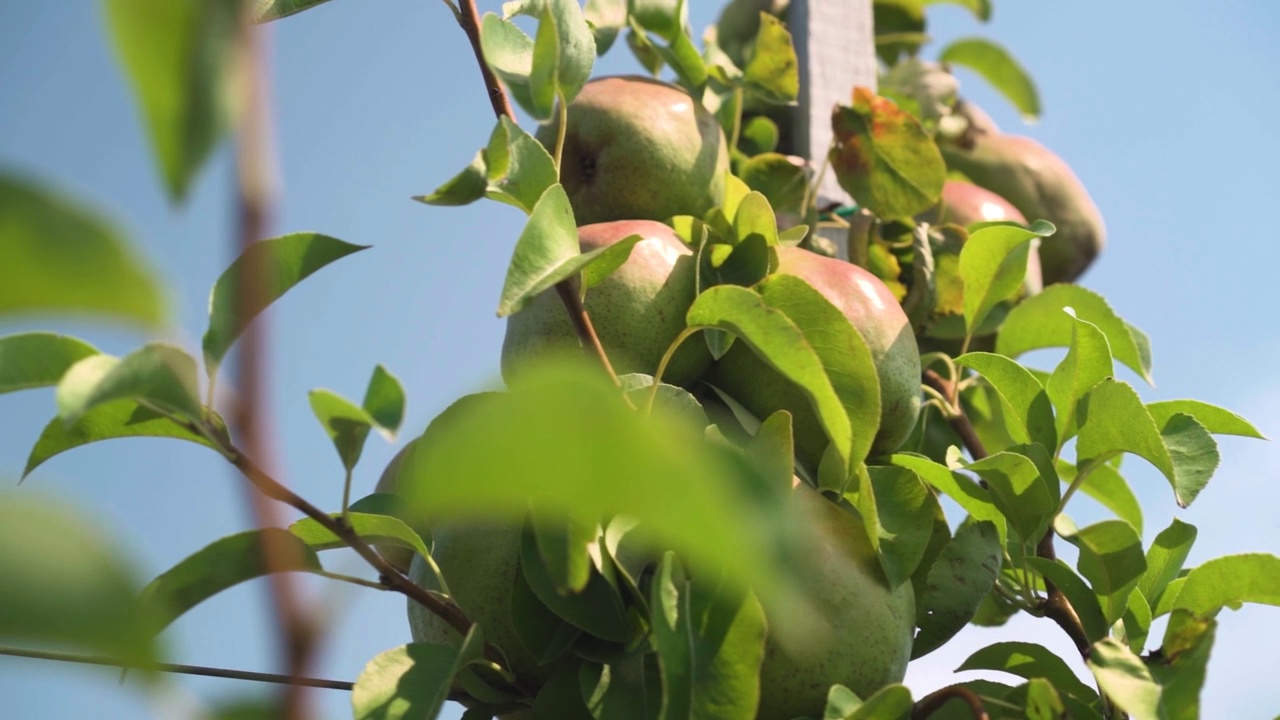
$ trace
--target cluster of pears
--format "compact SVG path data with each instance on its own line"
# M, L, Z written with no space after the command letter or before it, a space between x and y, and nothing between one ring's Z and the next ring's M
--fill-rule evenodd
M723 202L730 154L718 120L682 89L647 78L613 77L590 81L568 108L561 177L578 221L581 248L585 253L640 234L627 262L585 295L585 306L616 372L654 374L667 348L686 327L685 315L696 294L695 253L664 221L680 214L700 217ZM828 687L839 682L864 697L904 676L915 627L915 602L910 582L890 588L857 514L799 483L792 497L824 539L810 566L820 597L811 598L827 624L829 647L800 649L768 643L762 674L759 720L781 720L822 713ZM791 247L777 247L778 271L806 280L844 314L867 342L879 373L883 411L873 453L891 452L908 436L916 422L921 403L919 353L908 319L892 293L878 278L853 264ZM510 590L517 578L521 532L518 526L458 524L432 528L433 556L456 601L506 653L515 673L536 680L548 675L521 646L510 616ZM783 408L793 413L797 464L813 472L829 442L804 394L738 342L717 362L699 336L684 343L666 368L662 381L692 389L711 384L761 418ZM577 337L555 292L549 292L509 319L502 354L502 374L510 382L532 358L578 345ZM457 643L458 635L438 618L411 603L410 622L417 642ZM392 462L379 486L381 491L394 491L398 463ZM559 130L553 125L541 128L538 139L551 146ZM428 580L421 558L413 563L411 575ZM394 560L409 567L407 554Z

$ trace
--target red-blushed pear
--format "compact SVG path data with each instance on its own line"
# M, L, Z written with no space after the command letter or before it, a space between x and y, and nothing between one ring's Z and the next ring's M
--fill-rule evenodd
M995 193L968 182L949 180L944 183L938 215L936 222L943 223L951 223L964 226L979 222L999 221L1012 222L1026 225L1027 221L1021 213L1006 200Z
M882 687L903 679L911 652L916 620L914 591L908 581L891 590L867 536L865 526L855 510L838 505L802 483L791 494L819 541L815 552L801 561L800 568L810 600L823 627L818 642L792 647L768 641L761 671L760 702L757 720L791 720L798 717L822 717L829 686L838 682L865 699Z
M1085 271L1105 245L1105 227L1100 213L1084 186L1064 160L1033 139L1020 136L996 134L976 135L971 150L947 142L940 145L948 167L963 173L978 186L988 189L1006 199L1028 220L1046 219L1058 227L1055 234L1041 241L1040 256L1044 285L1073 281Z
M895 450L911 432L921 407L921 370L918 347L909 320L891 291L873 274L845 261L826 257L798 248L778 247L779 273L796 276L809 283L846 316L870 349L881 385L881 418L871 453L880 454ZM808 468L815 471L829 441L803 391L765 364L743 343L737 343L711 368L707 379L762 419L782 408L792 413L797 458Z
M665 351L686 326L685 316L695 296L695 257L687 245L667 226L652 220L606 222L578 228L581 250L587 252L611 245L638 233L645 238L634 246L628 260L598 285L588 290L584 303L600 340L617 374L637 373L654 374ZM578 347L578 337L555 290L545 292L523 310L508 319L502 354L502 375L509 383L519 371L523 362L540 355ZM697 379L711 362L704 342L687 342L676 352L662 380L674 384L686 384Z
M700 216L723 201L729 160L727 144L717 119L680 87L641 77L605 77L588 82L569 106L562 162L561 178L579 225L627 219L665 220L676 215ZM540 128L536 136L553 153L558 133L558 120Z

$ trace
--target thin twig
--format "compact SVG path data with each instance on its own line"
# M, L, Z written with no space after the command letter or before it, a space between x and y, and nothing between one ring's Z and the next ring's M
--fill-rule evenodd
M161 672L212 677L348 691L354 687L351 682L302 677L191 665L162 663L150 666L127 662L104 656L87 655L59 652L0 647L0 655L36 659L142 670L155 670Z
M976 693L960 685L952 685L936 691L918 701L912 708L911 720L926 720L951 700L956 699L960 700L968 706L973 720L989 720L989 716L981 699Z
M1060 626L1069 637L1083 658L1088 659L1091 644L1088 639L1079 616L1063 592L1046 577L1044 581L1046 592L1046 598L1040 605L1040 612ZM1037 556L1052 561L1056 561L1056 553L1053 540L1053 529L1050 528L1037 545Z
M938 392L948 399L954 412L948 413L947 419L954 432L958 435L973 459L977 461L987 457L988 453L976 431L964 412L963 408L959 403L955 384L947 380L931 369L925 369L922 374L924 383Z
M495 116L499 118L506 117L512 122L516 121L507 93L499 80L485 61L480 39L480 22L475 0L461 0L458 20L470 43L484 80L485 85ZM568 279L555 285L557 292L567 312L582 346L595 355L615 385L621 384L596 333L581 299ZM566 118L562 116L560 132L564 132Z
M261 299L266 290L265 267L245 250L266 237L274 194L269 106L269 82L265 68L262 30L253 25L247 4L236 41L243 92L241 123L237 129L235 146L236 190L238 212L237 253L246 258L237 284L240 289L240 313L262 305ZM240 395L233 411L233 425L240 440L256 458L271 457L263 419L266 402L267 331L261 321L247 324L238 344L237 366ZM314 628L302 606L295 580L290 573L270 572L270 586L288 677L304 677L316 638ZM279 527L281 518L275 506L257 493L249 492L247 499L256 527ZM263 540L261 551L267 568L296 567L294 546ZM308 716L301 685L289 685L284 693L282 714L288 720L302 720Z

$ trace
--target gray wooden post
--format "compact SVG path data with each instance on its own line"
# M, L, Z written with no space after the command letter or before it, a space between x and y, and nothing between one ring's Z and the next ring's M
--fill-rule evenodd
M791 0L789 22L799 61L800 91L794 126L796 148L810 158L816 168L820 166L831 141L831 109L837 103L849 104L854 86L876 87L877 69L874 41L872 0ZM833 173L828 172L819 188L819 205L831 202L847 203L850 199L837 183ZM847 257L845 232L837 230L822 233L836 243L842 254Z

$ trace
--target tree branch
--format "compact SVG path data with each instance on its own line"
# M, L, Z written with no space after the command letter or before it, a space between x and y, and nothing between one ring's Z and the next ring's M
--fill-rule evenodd
M1054 585L1048 578L1044 578L1046 597L1039 607L1045 615L1059 625L1070 638L1083 658L1088 659L1090 644L1080 619L1074 608L1061 590ZM1037 556L1056 562L1056 553L1053 540L1054 531L1051 527L1037 545Z
M475 0L461 0L457 18L470 43L484 80L485 85L495 116L499 118L505 117L516 122L508 96L500 81L485 61L480 39L480 22ZM597 358L614 384L620 386L620 382L596 333L581 299L568 279L555 285L557 292L573 325L581 345Z
M989 716L979 696L969 689L959 685L952 685L936 691L918 701L913 707L910 720L926 720L951 700L958 699L967 705L972 716L973 720L989 720Z
M457 604L450 599L428 590L417 584L387 562L341 518L327 514L277 481L256 465L236 447L225 448L229 459L264 496L291 506L318 523L340 539L378 572L380 582L388 589L404 595L442 619L460 634L465 636L474 624ZM506 668L506 663L500 650L486 642L485 657ZM518 677L515 684L518 689L532 696L534 691Z
M236 43L241 79L243 114L235 136L235 186L237 213L237 254L247 259L237 283L240 290L238 312L244 313L263 304L260 299L266 291L265 266L245 251L267 235L274 195L269 104L269 80L265 71L262 30L253 25L249 6L241 14ZM270 457L269 444L263 421L266 395L267 339L266 327L260 322L246 324L238 345L237 374L241 392L232 412L232 424L245 446L258 457ZM268 575L276 619L279 628L287 677L305 677L316 638L315 626L304 608L294 579L290 573L272 572ZM296 566L295 547L264 541L259 549L267 569ZM279 527L281 519L273 504L252 491L246 497L256 527ZM288 720L302 720L308 716L301 684L291 684L284 691L282 716Z

